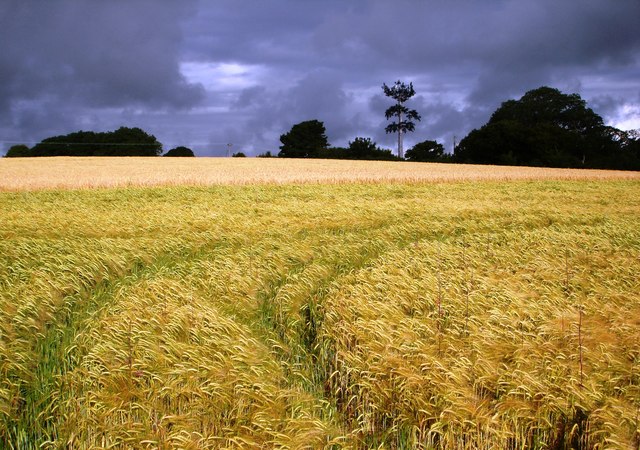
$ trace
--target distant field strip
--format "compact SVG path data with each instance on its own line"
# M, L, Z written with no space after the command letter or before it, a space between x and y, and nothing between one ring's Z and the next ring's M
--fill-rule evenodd
M340 183L367 182L379 183L392 182L443 182L493 180L497 181L520 180L600 180L617 179L640 180L640 172L518 167L371 161L312 160L271 158L124 158L57 157L53 158L0 158L0 191L59 189L190 185L195 186L259 184Z
M639 180L384 183L378 178L376 183L254 184L221 186L56 190L0 192L0 449L98 448L299 449L486 449L637 448L640 441L640 186ZM232 167L285 167L291 161L224 161ZM123 160L131 170L155 164L156 160ZM113 163L121 160L85 160L85 164ZM191 160L195 167L219 162Z

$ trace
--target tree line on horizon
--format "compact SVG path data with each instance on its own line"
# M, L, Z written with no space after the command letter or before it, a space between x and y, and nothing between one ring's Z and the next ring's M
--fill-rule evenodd
M405 107L404 103L415 93L412 84L406 85L398 80L392 88L382 85L386 95L395 99L397 103L385 112L387 119L393 118L398 121L388 125L384 131L398 133L398 155L393 155L390 150L381 149L368 138L358 137L345 148L328 147L323 123L315 120L300 123L293 126L290 132L281 136L280 156L291 157L358 159L390 159L429 162L446 162L476 164L629 170L640 170L640 130L624 131L604 124L602 117L595 113L578 94L565 94L557 89L545 86L527 92L518 100L506 100L492 115L487 123L479 129L474 129L455 146L453 154L445 153L443 146L436 141L428 140L420 142L403 154L402 135L408 131L414 131L413 120L421 120L418 113Z
M114 131L104 132L80 131L45 139L31 148L25 145L13 145L4 157L39 157L64 156L160 156L162 152L162 145L155 136L147 133L139 128L121 127ZM195 156L192 150L186 147L180 146L167 151L163 156Z
M398 149L395 155L388 149L381 148L371 138L358 136L345 147L333 147L329 145L324 123L318 120L309 120L293 125L290 131L280 136L280 151L276 156L269 152L261 153L258 157L310 158L372 160L404 160L424 162L451 162L458 163L631 170L640 170L640 130L623 131L604 124L602 117L595 113L578 94L565 94L557 89L545 86L527 92L518 100L507 100L492 114L488 122L478 129L474 129L455 146L453 154L446 153L443 145L434 140L424 140L403 152L403 135L416 129L413 121L422 119L417 111L407 108L404 104L416 93L412 86L399 81L390 87L383 83L384 94L397 102L385 111L386 118L394 121L385 128L386 133L398 133ZM161 156L163 146L155 137L138 128L122 127L112 132L81 131L45 139L31 148L24 145L14 145L4 157L64 156ZM195 156L192 150L186 147L175 147L162 156ZM246 156L240 152L232 156Z
M309 120L294 125L291 130L280 137L282 143L278 157L295 158L339 159L358 160L378 160L397 161L405 159L394 155L390 149L381 148L369 137L357 137L348 143L348 147L333 147L329 145L324 124L317 120ZM417 144L406 152L406 158L411 161L438 161L447 159L443 146L435 141L428 140ZM274 156L269 152L257 156L266 157Z

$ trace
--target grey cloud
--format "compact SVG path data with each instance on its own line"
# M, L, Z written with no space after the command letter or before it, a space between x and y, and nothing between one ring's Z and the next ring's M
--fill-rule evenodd
M242 89L232 107L250 116L246 123L246 136L244 144L260 152L267 151L278 152L280 134L287 132L294 124L306 120L316 119L324 122L331 142L342 145L361 121L357 115L350 115L346 109L351 99L344 89L339 74L323 71L314 71L291 83L291 86L280 89L260 85Z
M176 3L143 1L121 2L72 1L40 2L9 1L5 2L0 13L1 44L0 71L4 81L0 93L0 104L6 111L12 107L20 110L18 103L25 100L55 99L63 107L74 105L85 107L124 107L133 105L155 108L185 108L196 104L203 96L203 87L187 83L179 71L181 32L179 21L187 17L190 9L187 2Z
M608 95L600 95L591 99L589 103L590 107L599 114L604 117L609 117L615 115L618 111L623 103L624 99L618 98L614 96Z
M244 109L261 102L261 98L265 97L266 91L265 86L257 85L242 90L235 101L232 106L235 109Z
M298 65L307 63L334 71L343 70L343 82L356 79L362 85L374 85L397 78L421 80L426 74L432 79L444 80L456 77L460 80L456 89L466 92L467 108L444 107L439 110L457 111L457 122L472 127L482 117L486 118L502 101L522 95L525 91L546 84L563 84L566 77L574 80L573 87L580 85L580 77L598 65L612 68L637 67L635 58L640 48L640 38L636 31L636 19L640 14L640 4L634 1L611 2L590 0L583 2L559 2L548 0L533 2L502 1L498 2L440 1L427 2L402 1L396 2L355 2L340 8L340 13L315 15L316 23L308 21L312 29L291 26L287 35L267 27L273 34L270 43L290 50L292 56L300 42L309 42L307 55L296 60ZM398 11L407 11L401 18L401 32L393 32ZM327 11L337 10L336 2L324 2ZM430 88L428 79L426 83L415 82L418 89ZM381 104L375 108L379 115Z
M266 63L271 65L296 64L307 54L307 42L312 31L323 16L333 13L333 6L330 2L287 0L280 0L266 4L260 1L217 0L214 6L206 0L200 0L198 14L190 23L190 33L187 40L186 56L190 59L207 59L211 58L227 61Z
M636 31L640 8L638 0L502 0L479 2L468 0L374 0L345 2L341 0L276 0L272 1L242 0L161 2L146 0L111 2L59 0L55 2L6 0L0 7L0 128L3 138L10 134L48 136L53 128L59 134L80 126L100 126L136 122L170 144L190 143L203 154L219 154L218 144L230 141L250 152L277 151L279 136L304 119L324 120L332 144L344 145L356 136L370 137L391 148L395 138L384 133L384 111L390 104L379 89L383 82L413 81L418 95L413 101L424 117L407 141L438 138L446 142L483 124L501 102L544 84L581 94L596 111L613 121L640 105L640 34ZM195 79L184 79L179 66L187 61L218 68L223 63L239 65L253 71L234 84L213 77L206 90Z
M640 15L640 3L632 1L609 2L605 1L561 2L546 0L533 2L515 1L485 2L451 1L417 2L408 0L394 2L368 2L368 10L333 15L317 29L315 41L318 53L334 64L345 64L349 70L362 70L377 73L399 72L409 74L433 73L441 77L462 71L499 75L506 72L514 74L513 79L532 71L548 72L567 67L578 69L601 62L621 66L632 63L640 48L640 38L636 30L637 19ZM399 12L408 12L400 17L401 32L394 32L394 19Z

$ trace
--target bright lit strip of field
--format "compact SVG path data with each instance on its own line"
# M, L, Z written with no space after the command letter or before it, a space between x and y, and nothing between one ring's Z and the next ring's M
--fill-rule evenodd
M52 158L20 158L0 159L0 191L38 190L45 189L75 189L103 187L191 185L198 186L221 185L320 183L389 182L400 182L411 183L490 180L500 181L523 180L606 180L617 179L640 180L640 173L620 171L472 165L373 161L316 160L268 158L165 158L56 157Z

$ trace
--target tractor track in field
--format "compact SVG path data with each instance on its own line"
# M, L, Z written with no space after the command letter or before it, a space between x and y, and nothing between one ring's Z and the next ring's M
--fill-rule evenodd
M54 443L58 438L58 422L55 416L56 405L65 394L62 385L63 376L76 367L84 355L74 343L76 339L83 331L87 320L94 317L98 319L109 310L109 306L118 290L133 285L140 280L150 277L168 267L176 266L187 260L205 259L213 250L232 245L225 242L215 242L197 248L184 250L177 253L168 252L158 255L149 262L145 262L140 259L134 259L126 273L121 275L107 274L103 279L64 296L62 305L57 311L53 319L47 324L42 337L36 340L33 346L37 359L32 380L21 385L21 403L19 419L9 424L6 435L0 443L2 448L15 449L56 448ZM108 276L116 275L115 279Z

